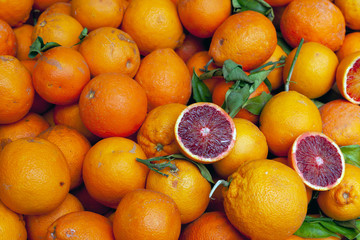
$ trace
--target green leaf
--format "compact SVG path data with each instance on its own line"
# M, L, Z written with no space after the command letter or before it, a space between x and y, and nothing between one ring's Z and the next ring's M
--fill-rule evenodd
M193 164L197 166L200 171L201 174L208 182L213 183L214 183L214 182L211 175L209 171L204 164L199 163L192 160L190 160Z
M262 92L261 95L251 98L248 99L245 103L242 108L244 108L253 114L258 115L260 115L261 112L266 103L271 99L272 95L265 92Z
M55 42L48 42L45 44L44 45L43 39L39 36L38 36L30 47L29 54L28 53L29 58L33 58L37 56L39 53L41 56L41 53L46 51L52 48L56 47L61 46L61 45Z
M223 106L224 109L233 119L240 110L249 97L250 95L250 89L249 85L245 85L244 87L240 88L230 88L227 92L225 98L225 100Z
M209 79L216 76L223 76L223 73L221 68L216 68L218 69L214 69L206 72L200 75L199 78L200 80L204 80Z
M78 37L80 41L72 46L75 46L81 44L84 40L85 38L88 34L88 29L86 28L84 28Z
M310 222L304 221L300 228L293 234L304 238L324 238L332 236L338 237L339 236L335 234L326 228L319 222Z
M193 97L196 102L212 102L212 96L210 91L204 82L201 80L199 78L195 72L196 71L193 71L192 82L192 87Z
M274 13L272 8L268 3L263 0L232 0L233 12L234 13L242 12L245 11L250 10L258 12L262 14L268 18L272 21L274 18Z
M253 83L253 79L252 81L242 68L242 66L238 64L231 60L226 60L223 65L222 70L223 77L224 77L227 82L232 81L236 81L240 80L249 83Z
M351 164L355 166L360 167L360 145L347 145L349 146L344 146L340 147L341 150L344 156L345 160L346 163Z
M255 83L251 86L250 90L250 93L254 92L259 86L267 77L273 69L267 69L269 70L264 70L250 74L249 77Z
M282 32L277 32L277 43L287 55L292 51L292 47L288 45L286 41L284 39L281 33Z
M48 42L42 47L41 52L44 52L52 48L56 47L61 46L61 45L55 42Z
M359 232L356 228L355 219L352 223L352 221L340 222L320 222L320 224L330 231L334 233L340 234L348 238L348 239L352 239L356 238L359 234Z

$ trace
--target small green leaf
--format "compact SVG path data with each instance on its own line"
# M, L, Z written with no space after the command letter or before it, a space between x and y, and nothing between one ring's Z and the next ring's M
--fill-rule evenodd
M197 166L200 171L201 174L208 182L213 183L214 183L211 175L209 171L204 164L199 163L192 160L190 160L193 164Z
M339 236L335 234L326 228L319 222L310 222L304 221L300 228L293 234L304 238L324 238L332 236L337 237Z
M250 74L249 77L255 83L251 86L250 90L250 93L254 92L259 86L267 77L273 69L268 69L270 70L264 70Z
M233 12L234 13L242 12L245 11L250 10L258 12L262 14L268 18L272 21L274 18L274 13L272 8L268 3L263 0L232 0Z
M223 76L223 73L221 68L216 68L218 69L215 69L205 72L199 76L200 81L201 80L204 80L209 79L216 76Z
M240 80L249 83L253 83L253 79L252 81L242 68L242 66L238 64L231 60L226 60L224 63L222 70L223 76L227 82L232 81L236 81Z
M42 47L41 52L44 52L52 48L56 47L61 46L61 45L55 42L48 42Z
M72 46L75 46L81 44L84 40L85 38L88 34L88 29L86 28L84 28L78 37L80 41Z
M240 88L235 88L237 89L231 88L229 89L226 94L225 99L223 106L224 109L233 119L240 110L249 97L250 95L250 91L249 93L250 88L249 85L245 85L244 87Z
M264 82L268 88L270 92L272 91L272 87L271 83L267 77L264 81Z
M346 163L351 164L355 166L360 167L360 145L347 145L349 146L344 146L340 147L341 150L344 156L345 160Z
M352 223L352 221L340 222L320 222L320 224L330 231L334 233L340 234L348 238L349 239L353 239L357 237L359 233L359 232L356 228L355 219ZM340 226L343 225L345 226Z
M210 91L206 85L202 80L200 80L195 71L193 71L192 82L192 87L193 97L196 102L212 102L212 96Z
M243 106L243 108L244 108L253 114L258 115L260 115L261 112L266 103L271 99L272 95L265 92L262 92L261 95L251 98L248 99Z
M41 56L41 53L46 51L50 49L61 45L55 42L48 42L45 44L44 45L43 39L39 36L38 36L30 47L29 54L28 53L29 58L33 58L37 56L39 53Z
M293 70L295 66L295 64L297 60L298 56L300 53L301 48L303 44L304 40L305 39L301 38L300 42L297 48L295 55L291 64L289 72L286 80L285 87L285 91L289 91L289 87L292 74Z

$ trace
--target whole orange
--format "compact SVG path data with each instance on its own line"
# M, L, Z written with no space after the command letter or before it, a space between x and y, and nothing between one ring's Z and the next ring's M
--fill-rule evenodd
M344 16L346 24L346 26L353 30L360 30L360 21L358 15L359 17L360 11L360 1L358 0L335 0L334 3L340 10Z
M197 52L205 50L205 47L203 39L196 37L195 36L191 34L187 34L183 42L180 46L175 49L175 51L184 61L185 62L194 54Z
M35 0L5 0L0 2L0 19L1 19L5 20L8 24L14 27L20 26L28 20L34 1Z
M0 212L1 216L0 223L0 234L3 239L24 240L28 239L27 236L27 231L25 227L25 223L21 214L18 214L14 212L7 207L0 201Z
M28 56L32 42L31 35L32 37L33 27L34 29L33 25L25 24L21 26L13 29L13 30L15 34L17 44L16 57L19 60L31 60Z
M17 46L16 36L13 30L9 24L0 18L0 55L7 55L16 56Z
M339 62L345 57L350 54L355 52L360 51L360 32L353 32L346 34L345 37L343 44L340 49L336 52L336 54L339 60Z
M55 3L60 2L68 2L71 0L34 0L34 4L33 6L34 8L39 10L42 11L46 10L49 7Z
M44 18L49 15L55 13L62 13L70 16L71 14L71 4L70 2L66 2L62 1L60 2L56 2L52 4L43 11L38 18L38 21L43 21Z

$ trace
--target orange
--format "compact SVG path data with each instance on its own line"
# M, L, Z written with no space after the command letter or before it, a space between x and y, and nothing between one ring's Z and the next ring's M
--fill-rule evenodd
M21 25L26 22L29 17L34 1L35 0L5 0L0 2L0 19L4 19L7 23L13 27L16 27Z
M107 1L99 0L71 0L71 15L80 22L82 26L87 28L90 32L91 31L101 27L112 27L116 28L119 27L122 21L124 12L122 0L105 0Z
M30 137L36 137L42 132L49 128L49 125L43 117L35 113L29 112L25 117L18 121L13 123L9 124L0 125L0 150L8 143L16 140L21 138Z
M175 122L180 114L187 106L182 104L176 103L171 103L169 104L163 105L155 108L149 112L144 121L137 134L137 142L143 150L147 158L162 156L173 154L180 153L176 141L174 133Z
M339 61L340 61L345 57L350 54L355 52L360 51L360 32L354 32L346 34L343 44L340 49L336 52L336 54L338 57Z
M158 106L171 103L176 103L187 104L191 94L191 77L184 61L170 48L166 48L164 49L159 49L152 52L142 59L138 72L135 77L135 79L145 90L148 102L148 112Z
M103 215L113 210L100 203L90 196L84 185L80 187L72 191L72 192L76 198L77 197L78 199L82 204L85 210L97 213Z
M329 217L335 220L340 221L346 221L358 218L360 215L360 206L359 194L360 188L360 168L349 164L345 164L345 175L339 185L332 189L328 191L320 192L317 201L321 210Z
M65 240L73 238L83 239L102 240L115 240L113 233L112 228L111 222L105 217L99 214L87 211L78 211L76 212L72 212L64 215L51 224L47 231L46 237L43 239L53 240L55 235L56 240Z
M85 126L80 117L79 106L77 103L74 104L62 106L58 105L54 107L52 115L53 115L53 120L55 124L62 124L75 129L83 135L88 139L90 143L94 143L100 139L100 138L95 135L88 130Z
M41 19L43 21L38 21L34 28L32 36L32 42L34 42L37 37L41 37L44 43L51 42L55 42L61 45L61 46L70 47L74 46L75 49L77 49L79 45L73 46L79 42L79 36L83 29L82 25L74 18L66 14L60 13L55 13L47 16Z
M17 46L16 36L13 30L10 25L6 22L4 20L0 19L0 55L7 55L16 56Z
M332 139L340 146L344 146L357 144L360 145L360 137L358 133L360 130L360 106L354 104L342 99L339 99L328 102L319 108L323 124L323 133L328 136Z
M267 157L268 153L268 148L265 136L256 125L245 119L237 118L233 118L236 129L236 139L234 147L228 156L217 162L213 163L214 169L219 176L223 178L228 178L232 173L236 171L239 166L246 161L258 159L263 159Z
M178 13L182 24L189 32L195 36L202 38L207 38L211 37L217 28L230 16L231 12L231 1L215 0L195 0L191 1L185 0L179 0L177 4Z
M71 14L71 3L69 2L62 1L60 2L56 2L51 5L45 9L46 10L42 12L38 18L38 21L41 21L47 16L54 13L62 13L70 16Z
M180 46L175 49L175 51L184 61L185 62L194 54L197 52L205 50L204 42L203 39L196 37L190 34L187 34L183 42Z
M47 232L48 227L56 220L60 217L72 212L80 211L84 210L82 205L80 201L72 194L68 194L63 202L54 210L46 214L40 215L31 215L25 216L26 227L28 235L28 240L40 240L45 239Z
M146 189L149 189L167 194L174 200L180 211L181 217L181 223L184 224L191 222L202 215L205 211L209 202L210 184L201 174L198 168L191 162L183 160L175 160L171 162L175 164L178 170L172 170L168 167L167 167L160 171L163 173L168 174L168 177L162 175L154 171L149 172L146 182Z
M179 239L180 240L199 240L211 239L234 240L244 240L245 238L237 231L235 227L231 225L224 212L215 211L213 212L209 212L205 213L200 217L185 227Z
M125 74L131 77L134 77L140 65L140 55L138 47L131 37L131 36L121 30L110 27L102 27L90 32L80 46L79 51L84 57L89 66L90 70L92 76L96 76L102 73L111 72L117 72Z
M307 199L305 187L301 179L295 171L289 167L281 163L274 161L265 159L248 161L242 165L229 177L230 185L223 188L225 213L232 225L236 228L243 234L253 240L274 240L285 239L295 233L302 224L305 218L307 210Z
M34 97L34 91L32 83L32 79L30 73L21 63L21 62L14 57L10 56L0 56L0 86L1 84L0 93L0 124L7 124L15 122L23 118L29 111L32 105Z
M50 126L54 126L55 124L53 115L54 109L55 108L52 108L46 112L42 114L43 118L47 121Z
M71 128L64 125L57 125L47 129L47 130L41 133L38 137L43 138L49 141L54 144L60 149L64 156L69 166L71 183L70 184L70 189L73 189L81 185L82 181L82 167L84 159L86 154L89 150L91 146L88 140L80 133L76 130Z
M99 141L88 151L83 163L83 179L87 190L94 199L107 206L114 208L116 208L120 201L126 193L139 188L145 188L146 177L149 170L145 165L136 161L136 158L146 159L146 156L140 146L133 141L122 137L111 137Z
M270 6L275 7L284 6L291 2L292 1L294 0L265 0L265 2L267 2Z
M218 66L222 66L225 60L230 59L238 64L242 65L243 69L246 71L256 68L272 56L277 44L276 29L270 20L260 13L253 11L245 11L238 13L232 15L225 20L222 25L217 28L212 38L209 50L209 54Z
M36 63L36 60L20 60L20 61L31 74L31 76ZM35 94L36 96L36 93Z
M335 0L334 3L340 10L344 16L346 24L346 26L353 30L360 30L360 21L358 15L359 17L360 11L360 1L358 0Z
M122 23L122 29L132 37L138 46L141 54L146 55L156 49L165 48L171 48L173 49L181 45L185 37L183 30L177 11L176 6L169 0L131 0L125 12Z
M272 97L266 104L261 112L259 121L260 129L266 137L269 149L272 153L279 157L287 155L290 148L295 139L301 134L308 131L321 132L322 130L322 122L320 113L315 104L307 97L295 91L283 91Z
M46 10L49 7L55 3L60 2L68 2L71 0L34 0L34 6L33 6L34 8L39 10L42 11Z
M297 47L300 42L301 38L304 38L305 42L318 42L328 47L333 51L337 51L341 46L345 37L345 20L341 10L328 0L296 0L289 3L283 12L280 24L281 32L287 43L292 47Z
M329 48L317 42L307 42L302 46L294 67L290 81L289 89L296 91L312 99L320 97L329 91L335 82L335 77L338 61L336 54ZM296 48L291 51L286 59L283 74L283 79L286 84L287 79L297 48Z
M80 116L85 126L94 134L101 137L119 136L126 137L134 133L139 129L145 118L147 110L147 100L145 90L135 81L128 76L118 73L104 73L95 77L86 85L81 94L79 102L79 106Z
M38 215L47 213L57 208L64 200L69 191L70 183L70 175L67 163L62 153L58 147L46 140L39 138L21 138L6 145L0 154L0 198L3 203L12 210L18 213L28 215Z
M1 216L0 223L0 234L3 239L23 240L27 240L27 232L25 227L25 223L23 219L23 216L12 211L8 208L1 202L0 203L0 212Z
M16 57L19 60L31 60L28 56L32 42L31 35L32 37L33 27L34 29L33 25L25 24L21 26L13 29L15 34L17 44Z
M77 102L82 90L90 80L90 71L88 66L85 61L84 57L77 51L71 48L65 47L56 47L47 51L38 59L32 74L34 88L41 97L48 102L59 105L68 105Z
M283 71L284 67L279 67L281 68L276 68L271 71L267 77L271 84L272 88L272 90L275 90L279 88L283 85ZM287 55L279 45L277 45L275 49L275 50L271 56L264 64L268 63L269 62L274 62L279 61L282 56L288 57L287 56ZM264 69L268 69L271 67L267 67Z

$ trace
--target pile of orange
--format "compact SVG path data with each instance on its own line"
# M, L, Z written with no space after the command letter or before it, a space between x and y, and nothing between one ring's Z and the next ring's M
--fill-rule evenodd
M277 0L251 1L262 6L254 8L243 1L218 0L1 0L0 8L0 238L25 240L56 239L87 239L117 240L148 239L186 240L227 239L236 240L345 239L348 235L333 229L326 235L311 234L310 214L319 214L330 221L354 221L360 217L360 160L353 156L360 151L360 0ZM225 109L227 118L233 128L234 143L223 158L201 163L195 158L191 160L180 154L208 143L214 148L222 143L205 142L195 137L192 146L182 146L175 130L186 113L201 123L202 117L183 112L194 102L210 102ZM302 175L294 170L294 160L288 160L297 138L306 132L323 133L344 151L346 162L341 180L336 187L320 191L305 185ZM206 135L209 130L206 122L199 133ZM327 153L331 154L329 149L315 149ZM235 112L231 112L235 104L240 104Z

